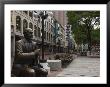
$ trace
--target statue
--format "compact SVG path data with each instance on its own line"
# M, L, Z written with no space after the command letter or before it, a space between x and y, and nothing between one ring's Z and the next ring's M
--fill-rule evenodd
M28 28L26 30L25 28L24 34L24 38L20 40L16 41L15 50L15 58L13 67L12 71L12 75L13 74L18 77L46 77L48 73L49 72L42 67L44 66L41 66L39 62L40 56L39 51L40 53L40 49L37 49L37 47L36 42L32 41L33 33L32 29Z

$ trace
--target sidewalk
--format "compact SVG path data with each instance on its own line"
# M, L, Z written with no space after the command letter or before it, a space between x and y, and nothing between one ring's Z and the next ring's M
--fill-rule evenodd
M73 61L71 63L68 67L62 70L63 71L59 73L58 72L57 77L83 77L81 76L86 77L99 77L100 75L100 58L93 58L83 57L79 57L77 58Z
M62 68L62 70L60 71L51 71L49 75L47 76L50 77L99 77L100 75L100 58L92 58L84 57L80 56L80 57L74 59L67 67L68 68Z

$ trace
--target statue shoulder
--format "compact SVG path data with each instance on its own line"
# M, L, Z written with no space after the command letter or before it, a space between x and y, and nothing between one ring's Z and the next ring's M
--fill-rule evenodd
M22 39L15 42L21 43L23 40Z

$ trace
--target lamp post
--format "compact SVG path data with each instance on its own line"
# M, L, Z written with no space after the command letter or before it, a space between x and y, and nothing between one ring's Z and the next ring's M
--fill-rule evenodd
M44 20L48 17L48 13L47 15L46 11L41 11L40 14L39 14L42 20L42 31L41 29L42 33L42 62L46 62L46 60L44 58Z
M69 52L69 35L68 30L69 32L70 25L69 24L65 27L67 27L67 31L66 29L67 33L68 41L67 39L68 42L68 54Z
M55 45L54 52L56 55L56 41L57 33L56 24L57 26L57 21L55 19L54 24L55 25L54 32L55 35L54 36L54 41Z
M60 38L60 51L62 54L62 38Z

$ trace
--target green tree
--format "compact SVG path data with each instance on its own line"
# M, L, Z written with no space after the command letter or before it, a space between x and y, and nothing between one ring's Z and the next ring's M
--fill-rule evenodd
M98 28L91 31L91 39L92 45L96 46L94 45L99 44L100 44L100 29Z
M78 44L84 43L88 43L89 51L91 51L91 47L92 43L93 40L90 40L94 38L95 37L91 37L91 32L94 28L95 27L97 26L98 28L100 24L100 11L68 11L67 14L69 24L73 25L72 26L72 32L74 33L76 42Z

